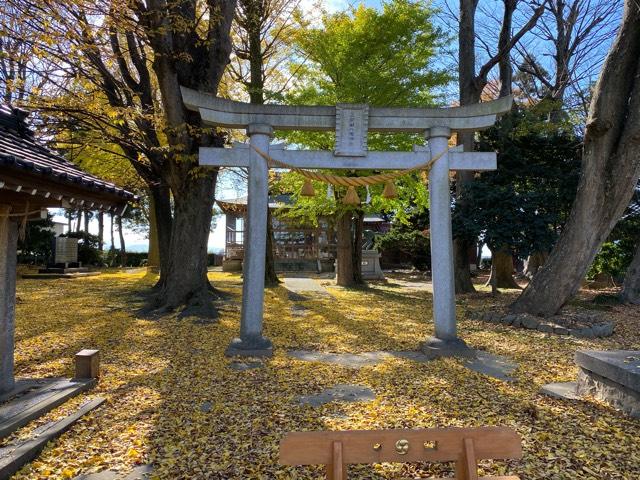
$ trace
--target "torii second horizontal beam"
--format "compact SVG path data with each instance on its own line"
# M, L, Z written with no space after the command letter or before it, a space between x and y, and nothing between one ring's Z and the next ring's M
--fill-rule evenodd
M427 161L429 157L429 151L405 152L383 152L369 151L366 157L335 157L332 152L326 151L292 150L275 149L270 151L269 155L275 160L289 164L297 168L311 169L378 170L402 170L411 168ZM202 147L199 151L199 164L205 166L232 167L249 167L250 151L246 148L218 148ZM449 164L450 170L461 170L478 171L495 170L497 166L496 152L455 152L449 151Z

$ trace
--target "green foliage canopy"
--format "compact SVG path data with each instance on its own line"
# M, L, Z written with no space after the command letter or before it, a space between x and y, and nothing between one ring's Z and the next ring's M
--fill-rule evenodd
M307 104L366 103L373 106L431 106L436 104L437 96L433 90L450 82L450 75L434 66L435 55L448 38L433 23L434 9L428 4L406 0L393 0L383 3L381 10L360 5L345 12L333 14L323 13L321 26L305 25L296 32L295 39L300 58L291 65L292 70L298 72L299 81L284 99L291 104ZM382 185L370 188L371 204L362 207L373 211L397 210L400 216L417 205L424 209L429 204L426 189L420 175L406 176L398 182L399 199L389 201L381 199ZM415 135L393 135L369 134L368 147L373 150L409 151L414 143L422 143L423 139ZM334 133L288 132L280 135L291 144L313 149L330 150L334 147ZM330 214L343 207L322 194L315 198L302 200L289 214L314 217L321 213ZM294 173L281 178L280 190L297 191L301 181ZM316 184L316 192L326 191L326 185ZM360 188L358 193L363 201L368 193Z
M454 234L472 239L482 238L492 250L509 247L519 256L526 256L535 251L548 251L555 242L569 213L576 191L581 160L582 143L568 124L565 128L547 122L548 108L544 103L530 108L517 107L494 126L481 135L478 147L482 151L496 150L498 154L498 170L482 174L465 188L464 194L466 201L457 204L454 210Z

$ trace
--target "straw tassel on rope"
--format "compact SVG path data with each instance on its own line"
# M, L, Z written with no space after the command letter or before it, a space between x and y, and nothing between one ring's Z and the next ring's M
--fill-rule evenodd
M389 199L397 198L397 192L395 184L392 181L388 180L390 181L385 182L385 186L382 195L384 198Z
M356 191L354 186L349 186L346 194L342 201L342 203L346 204L347 205L359 205L361 202L359 197Z
M300 195L303 196L307 197L311 197L315 196L315 191L313 186L310 180L305 178L303 186L300 192Z

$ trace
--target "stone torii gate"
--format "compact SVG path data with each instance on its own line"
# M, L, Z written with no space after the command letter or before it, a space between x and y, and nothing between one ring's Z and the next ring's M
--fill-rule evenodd
M182 87L182 96L187 109L199 112L205 123L214 126L246 130L250 144L237 145L233 148L200 148L199 163L204 166L248 168L248 240L245 250L244 275L240 337L233 340L225 353L230 356L270 356L273 344L263 334L264 279L268 198L268 163L252 146L273 158L298 168L315 169L329 168L335 169L402 170L421 164L447 150L452 132L473 132L488 128L494 124L498 116L509 111L512 103L511 97L469 106L437 109L415 108L376 108L358 104L339 104L335 106L295 106L250 104L223 99ZM421 345L425 353L436 355L463 354L468 348L457 335L456 323L449 173L453 170L496 170L496 154L492 152L463 152L456 148L433 163L429 175L431 251L435 334ZM335 151L286 150L281 146L269 144L274 130L336 131ZM367 152L367 131L423 133L428 144L411 152Z

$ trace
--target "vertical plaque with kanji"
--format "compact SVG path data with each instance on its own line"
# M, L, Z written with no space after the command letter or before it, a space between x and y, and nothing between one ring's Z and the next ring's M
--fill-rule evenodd
M367 156L368 111L369 109L368 105L352 104L338 104L336 107L336 135L335 156Z

